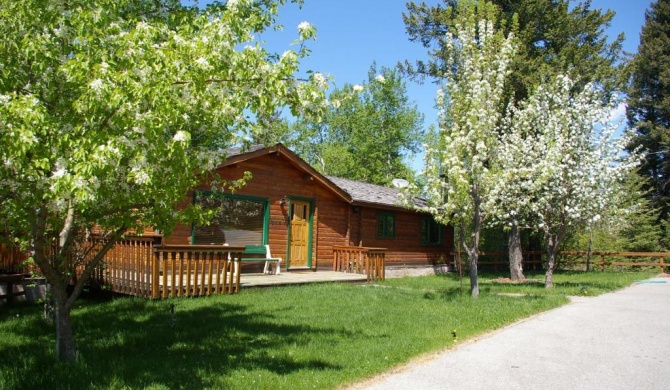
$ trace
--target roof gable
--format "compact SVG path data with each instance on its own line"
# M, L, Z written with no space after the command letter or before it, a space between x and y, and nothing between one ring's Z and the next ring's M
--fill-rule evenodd
M349 204L352 202L351 196L344 190L336 185L325 176L320 173L296 154L279 142L277 145L267 147L262 145L252 145L248 148L233 148L224 150L227 155L227 159L220 167L232 165L245 161L267 155L274 154L280 155L289 161L293 166L311 176L316 181L328 188Z
M284 157L298 169L310 175L316 180L337 194L346 202L355 205L389 208L409 210L401 204L400 189L392 188L353 180L323 175L288 148L280 143L273 146L252 145L247 148L233 148L224 150L228 156L222 167L231 165L270 154L278 154ZM423 207L427 205L424 199L414 197L414 206Z

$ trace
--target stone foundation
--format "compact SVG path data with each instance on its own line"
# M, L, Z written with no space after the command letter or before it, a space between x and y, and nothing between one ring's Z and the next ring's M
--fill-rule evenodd
M409 277L445 274L451 272L451 270L448 266L444 265L430 266L397 266L387 266L385 270L385 275L388 279L392 278Z

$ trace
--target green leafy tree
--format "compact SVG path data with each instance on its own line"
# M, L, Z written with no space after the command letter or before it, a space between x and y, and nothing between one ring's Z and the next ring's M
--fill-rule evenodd
M500 12L498 28L509 29L515 33L518 41L518 48L512 61L510 79L506 86L513 104L520 105L541 84L559 75L568 75L574 84L572 93L576 94L588 83L594 81L600 84L603 95L606 99L612 92L620 89L622 82L621 69L618 64L621 54L621 44L624 38L622 33L610 44L603 32L615 14L611 11L590 10L590 1L581 2L573 6L566 0L492 0ZM445 33L449 31L453 33L455 24L461 16L457 9L458 0L444 0L436 5L412 2L407 4L407 11L403 17L410 40L422 43L431 53L430 61L405 62L402 66L403 70L419 79L440 77L451 70L451 64L445 61L446 49ZM509 231L508 240L511 278L516 280L524 278L522 267L521 228L516 219L511 217L505 229ZM515 22L505 24L505 20Z
M657 220L667 224L670 206L670 66L670 0L659 0L652 4L646 15L646 22L642 29L639 49L631 63L632 76L630 86L627 92L629 97L627 114L630 126L635 130L635 136L628 149L639 148L644 157L638 173L649 180L649 191L648 196L653 206L659 210Z
M321 123L310 121L301 121L295 124L293 133L297 135L291 143L299 154L325 174L384 185L390 184L393 178L412 178L413 174L404 159L409 154L418 152L423 135L422 125L423 119L415 104L411 103L407 96L405 83L395 69L382 68L380 72L374 63L369 69L367 83L360 85L346 85L341 89L334 90L329 96L331 107Z
M318 115L326 102L322 83L314 76L306 83L294 78L300 59L308 52L302 47L274 56L252 40L255 35L275 25L276 13L283 0L229 0L227 5L213 5L203 9L184 6L175 0L103 0L92 2L85 0L52 1L30 0L0 2L0 133L0 221L9 237L27 247L51 286L54 301L57 357L70 361L75 360L76 348L71 321L71 309L94 268L99 265L107 250L131 228L140 232L148 225L169 233L176 222L203 217L197 208L176 209L189 189L226 158L219 150L250 138L280 106L289 106L295 115ZM306 22L298 25L298 42L315 38L315 28ZM84 270L71 290L67 288L77 267ZM87 246L87 236L96 233L101 246Z

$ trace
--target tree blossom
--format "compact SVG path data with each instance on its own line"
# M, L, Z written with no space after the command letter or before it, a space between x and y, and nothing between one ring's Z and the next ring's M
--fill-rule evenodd
M174 135L173 140L177 142L186 142L190 141L191 137L189 132L180 130Z
M619 103L615 101L608 105L602 105L595 86L587 85L577 96L572 96L573 83L567 76L558 76L555 80L538 88L521 108L513 108L503 122L505 127L494 163L499 174L492 187L491 196L487 199L486 206L493 218L493 223L500 224L516 223L543 231L548 260L546 280L546 286L551 288L555 254L558 246L570 230L598 220L610 209L617 206L616 200L620 198L621 182L637 161L635 154L622 155L628 136L614 138L618 125L608 122L609 112Z
M312 75L313 81L315 84L321 88L326 88L327 86L327 78L322 74L317 72Z
M98 78L98 79L93 80L89 85L90 88L97 91L98 90L100 90L103 86L104 84L102 80Z
M55 2L36 0L0 2L2 25L0 57L12 59L3 62L0 77L0 219L7 237L27 247L52 287L58 326L56 346L59 357L71 360L76 356L69 312L94 268L101 262L110 246L131 228L140 233L148 225L168 233L177 222L204 215L194 208L177 209L185 194L226 157L219 151L239 143L256 129L258 118L267 118L285 106L295 113L319 119L326 104L324 82L317 77L303 83L296 76L300 61L310 53L305 47L280 57L253 42L254 37L275 25L281 0L262 1L252 7L247 0L229 0L227 5L213 4L204 9L182 7L178 1L107 0ZM96 226L105 245L90 252L84 250L91 227ZM86 266L71 291L66 288L76 265ZM313 25L303 25L297 37L302 40L316 37ZM169 7L174 13L156 12ZM255 50L240 49L249 43Z
M195 63L199 65L204 68L205 68L209 67L209 63L207 59L203 57L199 57L199 58L195 60Z
M469 258L470 268L471 294L478 297L477 263L479 254L479 236L484 223L489 216L484 205L499 174L490 164L496 152L497 137L502 116L500 107L504 102L506 77L510 72L509 65L515 51L514 39L511 34L506 37L500 32L493 31L495 10L490 3L465 2L459 2L458 14L464 16L455 26L456 34L447 33L445 38L447 55L447 62L454 71L445 73L443 84L437 95L439 130L432 138L426 149L426 162L423 174L426 180L425 195L429 205L425 210L433 214L437 221L444 223L455 222L459 227L461 240Z
M316 35L316 29L313 25L306 21L302 21L298 26L299 39L303 41L311 39L315 39Z

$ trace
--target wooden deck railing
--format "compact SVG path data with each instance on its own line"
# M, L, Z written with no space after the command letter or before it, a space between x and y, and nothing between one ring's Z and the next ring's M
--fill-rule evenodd
M184 296L197 296L217 294L235 293L239 291L240 281L239 263L244 247L204 245L171 245L156 247L151 270L152 274L151 298L160 298Z
M592 258L590 264L599 267L601 271L615 267L619 268L624 267L658 267L661 274L666 268L670 267L670 263L665 263L665 258L670 258L670 252L617 252L595 251L590 253ZM562 264L573 264L586 265L587 263L586 257L590 254L585 251L561 251L559 255L567 257L576 257L576 260L563 260Z
M333 271L346 272L361 274L366 274L368 283L374 280L385 280L385 248L373 248L346 246L333 246Z
M106 254L102 264L93 272L92 279L114 292L123 294L147 297L151 296L152 287L151 272L153 264L154 250L154 237L130 237L116 243Z
M106 287L116 293L139 296L153 299L169 297L208 295L239 292L240 285L239 260L245 247L217 246L210 245L156 246L153 237L129 237L116 243L105 255L103 262L94 271L91 277L93 282ZM3 244L0 248L0 272L25 273L29 271L22 263L29 257L27 253ZM83 264L75 267L75 281L83 269ZM95 247L103 244L99 241L91 240L86 245ZM94 247L89 253L97 252Z
M27 251L21 251L18 247L4 243L0 243L0 272L12 274L29 274L34 268L24 263L30 256Z

